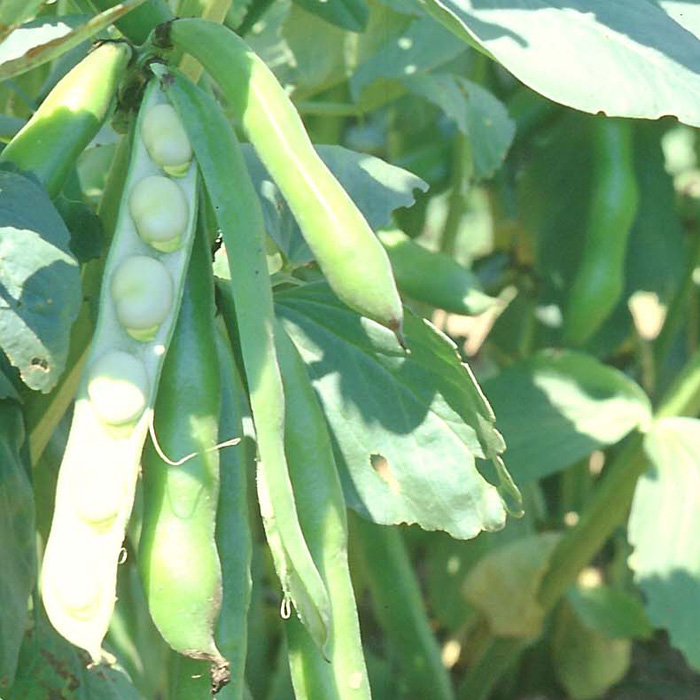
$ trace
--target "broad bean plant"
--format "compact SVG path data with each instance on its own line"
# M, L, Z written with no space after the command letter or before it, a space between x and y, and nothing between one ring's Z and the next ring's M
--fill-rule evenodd
M3 0L0 14L0 697L9 700L140 698L147 700L488 700L646 697L664 678L672 698L695 697L700 686L700 564L696 544L700 523L700 364L697 271L700 264L700 102L700 15L689 5L582 1L573 9L558 2L481 3L470 0L241 0Z

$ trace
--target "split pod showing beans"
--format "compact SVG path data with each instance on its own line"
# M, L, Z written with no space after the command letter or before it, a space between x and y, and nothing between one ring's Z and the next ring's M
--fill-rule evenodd
M223 26L200 19L184 19L161 25L156 31L156 43L166 48L173 46L195 57L216 81L245 133L285 198L330 285L341 300L360 313L382 324L401 336L403 310L387 254L357 207L317 154L309 139L301 118L283 88L266 65L239 36Z
M153 412L162 366L175 326L193 240L197 198L196 165L184 162L182 139L169 123L168 129L177 142L171 151L178 153L178 177L169 188L162 188L152 207L139 210L135 221L129 204L145 181L168 177L161 163L152 160L152 130L142 128L151 111L168 102L155 80L146 89L137 120L130 161L113 239L105 266L96 328L78 392L67 446L59 472L54 515L45 551L42 572L42 597L52 625L68 640L88 651L96 662L103 658L102 643L114 607L117 568L128 518L131 512L143 446L153 418ZM168 224L163 226L163 211L168 211Z

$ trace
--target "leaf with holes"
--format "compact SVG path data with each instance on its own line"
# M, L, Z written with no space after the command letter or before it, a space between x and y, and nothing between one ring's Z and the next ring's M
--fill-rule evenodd
M12 364L19 369L22 379L30 388L47 392L55 386L64 367L68 350L70 328L78 313L81 301L80 273L78 264L69 250L69 232L45 190L31 179L11 171L0 171L0 346Z
M427 530L444 530L459 539L470 539L483 530L498 530L504 526L507 505L519 511L519 495L499 457L505 446L494 425L494 416L468 367L460 362L454 344L426 321L407 312L404 329L409 355L398 344L393 334L375 323L356 314L337 300L324 282L278 293L276 300L278 314L303 357L333 433L348 505L381 524L416 523ZM488 469L491 462L497 487L487 481L478 468Z

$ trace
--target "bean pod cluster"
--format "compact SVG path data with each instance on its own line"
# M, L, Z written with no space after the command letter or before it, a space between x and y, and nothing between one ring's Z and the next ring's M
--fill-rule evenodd
M54 516L44 558L42 592L47 613L55 627L73 643L87 650L96 662L103 657L101 646L114 607L117 569L127 521L131 511L143 445L151 425L159 377L176 320L193 239L196 210L197 177L189 141L172 106L155 81L148 86L137 121L131 157L114 238L105 267L97 325L77 399L69 439L59 475Z

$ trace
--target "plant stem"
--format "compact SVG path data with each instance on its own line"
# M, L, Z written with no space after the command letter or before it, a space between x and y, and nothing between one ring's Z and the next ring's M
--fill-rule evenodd
M688 255L688 263L682 281L668 307L666 318L660 333L654 344L657 375L665 362L682 319L685 308L694 285L693 272L700 262L700 230L692 231L693 238Z
M466 136L459 131L455 137L453 152L453 164L451 190L448 208L448 214L443 229L440 242L440 250L453 258L456 247L460 226L467 202L467 195L472 175L472 157L470 144Z
M440 649L431 629L426 612L422 594L399 528L373 524L359 517L352 518L351 541L357 546L367 575L375 613L397 657L412 697L422 697L434 700L452 700L454 696L449 675L442 663Z

